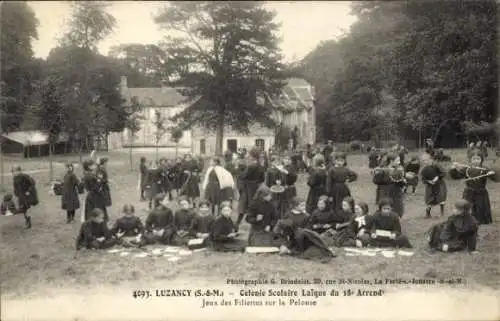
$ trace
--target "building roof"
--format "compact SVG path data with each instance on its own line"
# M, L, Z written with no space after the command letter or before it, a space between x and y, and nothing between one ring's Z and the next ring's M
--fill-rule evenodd
M126 88L122 89L122 93L124 97L128 101L130 101L132 97L137 97L139 103L146 107L172 107L177 106L183 103L187 99L176 88L168 87L162 87L160 88Z
M6 139L14 141L25 146L42 145L48 144L48 134L40 131L16 131L1 135ZM61 133L58 138L57 143L61 142L65 142L69 140L69 136L65 133Z

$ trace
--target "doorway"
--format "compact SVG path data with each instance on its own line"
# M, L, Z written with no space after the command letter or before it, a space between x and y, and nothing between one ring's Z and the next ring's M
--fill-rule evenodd
M255 143L256 148L262 151L265 151L265 143L264 139L257 139L256 138Z
M200 153L201 155L205 155L206 153L206 141L205 139L201 139L200 142Z
M237 148L238 148L237 144L237 140L235 139L228 139L227 142L227 149L232 152L235 153L237 152Z

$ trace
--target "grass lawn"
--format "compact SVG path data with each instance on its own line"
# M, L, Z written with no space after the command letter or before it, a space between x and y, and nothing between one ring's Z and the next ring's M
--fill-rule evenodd
M413 256L388 258L378 255L374 257L360 256L348 257L342 249L338 249L338 257L326 264L275 255L226 254L206 252L196 253L177 262L169 262L161 258L130 258L104 252L82 252L74 259L74 243L79 224L65 224L65 214L60 208L60 197L49 196L48 172L44 171L48 167L46 163L30 161L24 165L27 171L33 165L42 171L32 173L39 185L40 204L31 211L33 226L32 230L24 230L22 216L0 217L1 241L0 253L1 263L1 287L2 299L39 298L50 294L54 291L84 291L98 287L110 289L126 284L165 282L173 284L223 284L227 278L262 279L281 278L332 279L336 278L373 279L462 279L462 288L498 290L500 285L499 254L500 184L489 183L489 191L495 224L480 227L478 245L479 255L465 254L428 253L424 234L430 226L442 220L436 208L433 219L424 219L423 185L419 185L416 195L409 195L405 202L406 211L402 221L403 230L415 247ZM137 170L131 171L127 152L110 154L109 176L112 182L112 192L113 206L109 212L113 222L119 214L119 210L124 203L134 203L141 218L145 219L147 203L138 201L137 184ZM354 198L369 203L371 213L374 208L375 188L368 170L366 155L353 155L348 158L348 163L359 175L359 180L350 185ZM448 181L449 204L460 198L464 182ZM307 197L306 175L301 175L297 184L300 196ZM454 160L465 162L465 151L453 151ZM64 166L54 166L55 177L62 177ZM134 154L135 165L140 156L154 157L153 154ZM249 225L244 222L240 230L246 234ZM10 187L12 177L8 176L4 179ZM393 291L403 290L399 284Z

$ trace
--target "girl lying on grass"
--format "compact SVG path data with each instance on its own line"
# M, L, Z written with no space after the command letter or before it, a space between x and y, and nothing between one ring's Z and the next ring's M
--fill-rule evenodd
M430 229L428 241L429 247L434 250L445 252L453 252L466 250L472 253L477 253L476 248L478 227L478 223L475 217L471 215L471 205L468 201L460 200L455 203L453 215L449 217L447 221L436 224Z

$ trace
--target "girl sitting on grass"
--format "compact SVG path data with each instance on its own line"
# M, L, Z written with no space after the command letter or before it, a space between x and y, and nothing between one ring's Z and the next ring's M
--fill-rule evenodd
M76 249L77 251L83 248L90 249L106 249L111 247L117 244L117 240L113 236L110 230L109 230L105 221L105 214L103 210L98 208L95 208L90 212L88 220L82 223L80 230L77 237L76 244Z
M211 212L211 207L209 202L205 200L201 200L199 203L198 212L194 216L192 220L191 225L189 229L189 235L193 238L197 238L199 241L202 240L201 243L193 245L194 247L199 248L205 247L207 245L208 239L212 225L215 220L215 216ZM188 243L188 247L192 248L191 247Z
M478 227L478 223L474 216L471 215L471 205L468 201L460 200L455 203L453 215L449 217L447 221L437 224L430 229L428 241L429 247L434 250L445 252L453 252L466 250L472 253L477 253L476 248Z
M237 238L238 234L235 230L235 226L231 218L232 210L231 201L225 201L220 204L220 213L222 214L217 217L211 226L210 231L210 240L212 244L215 251L230 252L242 252L245 248L246 244Z
M327 207L328 197L329 196L323 195L319 197L317 204L317 208L314 210L309 219L309 228L314 231L318 233L322 233L331 228L334 227L337 222L335 222L335 217L333 212Z
M369 209L367 204L363 202L360 202L355 205L354 210L354 215L349 222L337 225L338 233L334 235L333 241L334 239L333 245L337 247L350 247L359 246L356 241L365 234L366 223L369 218Z
M110 232L116 237L118 244L119 244L125 247L139 247L144 245L144 241L142 237L144 230L144 226L140 218L135 215L135 208L132 204L127 204L123 206L123 216L117 219Z
M176 233L174 242L179 245L185 245L192 238L189 234L189 230L192 224L193 218L194 220L195 215L194 211L191 209L190 204L187 197L181 196L178 202L180 206L180 209L176 211L174 217L174 221Z
M252 204L246 217L246 220L251 226L248 238L248 246L272 246L274 237L272 230L277 222L278 216L277 210L273 203L273 195L270 189L264 186L257 191L256 197Z
M7 193L4 197L1 205L0 208L1 215L10 216L18 214L19 212L13 199L13 195L9 193Z
M166 245L172 244L172 241L175 234L174 218L172 210L169 207L169 201L165 194L160 194L155 196L155 208L151 211L146 220L144 236L147 244L151 244L160 243Z
M412 247L407 237L402 234L401 226L399 216L397 213L393 212L392 205L392 200L386 198L380 200L378 206L378 211L369 217L366 223L366 233L359 236L359 240L356 241L358 247L364 246L410 248Z

